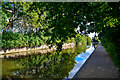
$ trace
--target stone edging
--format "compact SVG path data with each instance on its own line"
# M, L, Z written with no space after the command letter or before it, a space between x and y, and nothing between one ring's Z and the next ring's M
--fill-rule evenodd
M16 53L28 51L39 50L47 50L45 49L49 50L49 47L51 45L41 45L43 46L32 48L26 48L26 47L18 49L13 49L9 50L8 48L5 52L4 50L0 51L0 54L12 53ZM68 49L65 47L70 46L74 46L76 44L72 43L65 43L62 45L62 49ZM56 48L56 45L53 45L53 46L50 50L56 50L57 46Z

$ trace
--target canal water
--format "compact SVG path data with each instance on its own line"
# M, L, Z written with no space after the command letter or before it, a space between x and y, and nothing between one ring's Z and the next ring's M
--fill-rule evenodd
M84 44L80 45L75 45L74 48L70 49L67 49L63 50L60 52L59 53L54 51L54 52L47 53L43 54L39 53L34 53L31 55L24 56L11 58L7 59L2 59L2 77L5 78L35 78L33 79L42 78L48 78L46 79L53 78L61 78L63 79L72 78L82 66L90 55L91 55L94 50L96 45L90 44L92 45L87 45Z

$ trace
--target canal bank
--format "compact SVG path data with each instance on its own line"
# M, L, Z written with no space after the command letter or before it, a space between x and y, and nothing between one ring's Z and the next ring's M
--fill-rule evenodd
M107 52L106 52L104 48L101 44L102 43L99 43L96 49L89 58L86 62L81 68L80 70L79 68L79 70L72 79L87 78L120 78L120 72L118 72L118 70L116 66L115 66Z
M75 72L75 73L77 72L76 69L77 65L82 65L81 62L81 60L83 60L87 58L86 54L87 55L90 55L91 51L94 51L94 46L90 45L83 44L81 45L76 45L72 48L66 49L61 49L63 50L59 53L58 53L55 51L43 54L40 53L42 52L33 52L33 54L31 55L21 56L17 57L3 58L2 61L2 77L8 79L8 77L12 79L13 78L24 78L35 79L40 78L38 79L47 78L63 78L63 79L67 77L71 78L72 77L72 73ZM80 66L77 67L80 68Z
M17 49L5 50L7 51L2 50L0 53L1 53L0 56L0 58L7 58L20 56L24 55L28 55L31 54L32 56L32 53L38 53L39 52L43 54L50 52L56 51L57 50L57 46L55 45L54 45L50 48L48 48L52 45L43 45L39 47L29 48L24 47L24 48ZM62 45L62 49L69 49L74 47L76 45L73 43L65 43Z

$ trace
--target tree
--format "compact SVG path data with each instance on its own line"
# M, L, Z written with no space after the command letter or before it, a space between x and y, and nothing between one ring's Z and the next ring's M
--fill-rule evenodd
M75 29L76 28L80 25L80 32L82 32L82 34L93 32L97 32L101 41L105 42L108 40L113 43L116 47L119 47L120 45L118 44L120 39L119 38L119 27L120 23L119 22L120 18L119 16L120 12L120 8L119 3L116 2L116 3L105 2L95 3L88 2L84 3L74 3L76 2L71 3L67 3L63 2L59 3L54 3L44 2L46 3L35 2L29 3L31 2L11 3L12 2L7 3L3 2L3 9L5 10L3 13L4 16L2 17L4 18L3 23L7 28L7 26L12 25L13 20L14 22L13 17L17 14L15 13L21 14L21 12L23 16L26 17L28 16L28 20L32 22L29 22L36 28L41 28L37 31L42 33L42 36L47 38L45 42L48 44L55 43L58 47L60 51L63 43L64 42L70 37L75 37L76 34ZM6 26L6 19L9 18L10 16L9 22ZM120 53L119 48L116 48L118 53ZM114 38L114 41L112 38L111 41L108 37ZM116 34L110 36L111 33ZM91 25L86 25L89 23ZM12 13L9 12L12 11ZM111 31L113 32L109 32L110 31ZM112 30L113 28L113 31Z
M2 23L4 31L8 28L11 27L13 27L13 23L14 21L19 19L19 17L25 17L22 15L25 15L24 10L27 10L25 9L29 8L29 6L33 3L29 2L30 3L26 4L23 2L24 3L18 2L2 2L2 20L3 18Z

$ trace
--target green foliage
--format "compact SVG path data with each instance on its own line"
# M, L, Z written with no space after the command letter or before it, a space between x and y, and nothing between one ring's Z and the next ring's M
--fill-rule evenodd
M45 43L43 40L42 41L38 35L40 35L40 33L36 33L32 34L34 33L24 34L9 32L3 32L2 37L2 48L5 49L19 48L26 47L34 47L39 46L44 43Z
M91 38L89 37L87 37L87 45L91 45Z
M99 42L99 40L95 35L93 39L92 37L92 42Z
M82 43L83 44L89 44L90 46L91 42L91 38L87 36L78 34L75 35L75 40L76 44Z
M47 43L47 40L50 38L48 37L41 38L40 34L42 33L39 32L35 33L23 34L19 33L7 32L3 32L2 37L2 48L5 49L21 48L24 47L36 47ZM75 38L73 36L71 39L69 38L66 40L61 44L59 44L59 42L61 42L62 41L58 39L56 42L58 43L55 43L51 43L54 44L58 45L58 51L60 46L62 47L62 44L65 43L72 43L70 42L75 43L81 43L85 44L89 43L90 45L91 41L90 43L90 38L86 36L83 35L82 37L80 34L77 34Z
M2 11L3 23L2 21L3 28L8 26L12 27L11 25L14 20L10 21L7 26L6 24L7 18L13 19L15 16L16 14L17 16L17 18L21 16L28 19L30 24L36 28L40 28L38 32L40 32L38 36L40 40L36 41L36 37L33 37L32 32L31 34L27 34L29 35L29 39L25 40L26 38L24 39L21 34L16 33L16 38L13 38L13 36L6 34L5 36L3 32L3 41L2 39L3 44L2 45L4 49L10 48L21 47L26 46L33 47L40 44L57 44L58 48L61 48L61 46L67 39L68 41L66 42L71 42L69 39L69 38L74 37L76 42L79 43L86 43L86 42L88 39L83 35L76 35L75 31L73 30L78 27L77 26L81 24L80 28L80 32L85 31L85 33L96 32L100 34L102 34L103 35L99 37L102 42L104 42L105 45L107 45L106 43L110 42L110 44L109 46L107 46L106 50L109 52L110 48L114 49L117 49L117 53L115 50L116 59L117 61L117 56L118 58L120 54L119 47L120 40L119 37L119 28L120 22L119 24L120 19L120 15L119 17L120 11L120 7L119 2L112 3L110 2L90 3L63 3L65 2L57 3L53 3L45 2L47 3L35 2L2 2L3 13ZM13 12L11 15L8 11L8 10L12 10ZM86 26L87 22L91 24ZM111 46L110 45L114 45L115 45L114 48ZM112 53L112 51L110 51L111 55ZM118 63L119 61L120 59L118 59ZM97 40L96 37L95 40ZM112 39L112 40L110 39L111 37ZM112 32L113 34L110 33Z
M116 27L110 28L112 27L106 27L103 33L100 33L99 38L101 40L102 44L112 59L116 66L120 69L120 46L119 48L120 44L120 37L117 37L120 35L119 31L120 29L120 27Z
M23 13L21 12L23 7L23 6L18 3L20 2L2 2L2 25L3 27L1 28L5 31L8 27L13 27L13 22L19 18L21 16L22 16ZM7 22L7 20L8 20L8 21Z
M6 16L5 12L1 11L2 13L2 29L7 26L6 21L7 23L7 14Z

